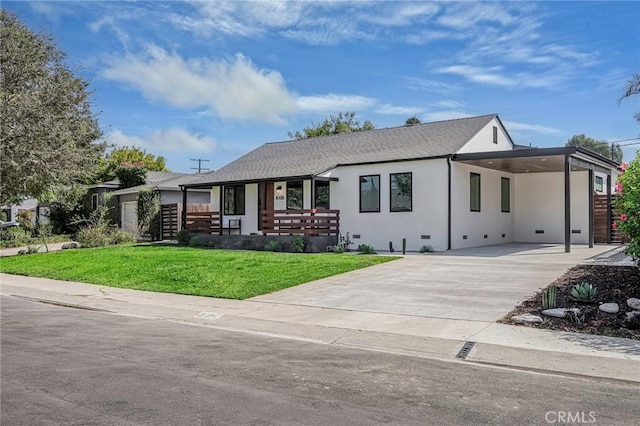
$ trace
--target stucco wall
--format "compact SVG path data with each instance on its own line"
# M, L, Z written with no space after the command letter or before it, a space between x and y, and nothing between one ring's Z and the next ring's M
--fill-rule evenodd
M518 196L516 200L516 242L564 243L564 176L562 172L556 173L542 173L520 174L516 175L516 188ZM584 171L577 172L571 172L571 230L580 230L579 234L572 233L571 238L573 244L588 244L589 197L588 184L588 172ZM543 230L544 234L536 233L535 230Z
M358 244L368 244L379 250L388 250L390 240L396 249L401 249L402 238L407 238L407 250L416 251L423 245L432 245L436 251L447 250L447 163L445 159L428 160L340 167L331 171L331 177L337 177L339 181L330 183L331 197L330 201L331 209L340 209L340 231L344 235L349 232L356 248ZM412 199L413 207L411 212L390 212L390 173L412 172L413 195ZM360 176L380 174L380 213L360 213L359 208L360 186ZM423 240L422 235L431 237ZM354 235L361 237L354 240Z
M514 178L512 174L453 162L452 167L452 249L513 242L515 237L514 226L515 221L514 202L516 194ZM480 174L481 205L479 212L470 210L470 172ZM501 212L501 177L510 178L510 212Z
M459 153L482 152L504 150L511 150L512 146L507 135L497 120L495 118L490 122L465 144L458 152ZM496 126L498 130L498 144L493 143L493 126Z

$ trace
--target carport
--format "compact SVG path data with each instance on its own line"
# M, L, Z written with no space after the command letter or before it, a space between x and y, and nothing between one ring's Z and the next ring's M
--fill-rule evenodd
M588 214L588 243L590 248L594 246L594 171L606 175L607 211L607 220L608 226L607 241L611 243L611 188L614 176L620 172L619 165L613 161L583 148L571 146L556 148L530 148L516 149L509 151L497 151L455 154L451 160L462 163L514 174L529 174L559 172L563 172L564 198L563 210L556 213L564 216L564 248L567 253L571 251L572 236L571 207L572 198L571 189L571 172L588 171L588 197L589 201Z

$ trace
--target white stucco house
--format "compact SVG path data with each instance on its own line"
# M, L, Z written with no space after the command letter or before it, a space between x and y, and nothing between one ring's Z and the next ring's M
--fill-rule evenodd
M598 190L608 195L619 171L617 163L579 147L535 148L519 146L514 143L497 114L300 140L267 143L216 171L200 175L198 179L181 186L185 205L195 190L209 189L211 194L212 233L220 232L232 220L242 222L241 233L247 235L278 234L320 235L349 235L354 244L368 244L380 250L386 249L391 241L397 248L406 237L408 250L417 251L422 245L431 245L436 251L513 242L564 243L568 252L571 244L593 244L593 194ZM188 226L186 214L181 220Z

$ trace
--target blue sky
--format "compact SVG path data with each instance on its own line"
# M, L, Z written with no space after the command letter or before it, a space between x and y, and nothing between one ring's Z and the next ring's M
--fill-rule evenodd
M68 56L66 64L89 81L94 94L94 108L106 139L114 144L139 146L154 154L166 156L171 171L190 172L192 158L208 159L207 167L216 169L265 142L287 140L287 134L339 112L355 111L357 119L372 121L378 128L401 125L414 114L424 122L498 112L516 143L543 147L563 145L571 135L583 133L596 139L617 140L638 137L640 126L632 117L640 108L640 98L618 102L626 80L640 70L640 2L372 2L368 1L302 2L269 1L255 2L166 2L78 1L20 2L2 1L2 7L13 11L33 30L50 32ZM626 162L635 156L638 145L624 148Z

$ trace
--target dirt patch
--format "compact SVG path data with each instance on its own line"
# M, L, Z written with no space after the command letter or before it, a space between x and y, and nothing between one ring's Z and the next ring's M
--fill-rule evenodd
M565 331L595 334L629 338L640 340L640 328L637 322L632 324L626 322L626 313L631 311L626 302L627 298L640 298L640 268L631 267L593 265L581 265L573 268L549 285L558 286L556 306L562 308L580 308L584 315L584 320L580 325L566 318L554 318L543 316L544 322L535 324L516 324L509 319L515 315L528 313L541 315L542 307L542 290L537 293L519 305L499 322L509 324ZM570 292L574 285L585 281L598 287L597 292L596 302L588 304L577 302L570 298ZM621 310L615 314L606 313L597 309L600 303L617 303Z

